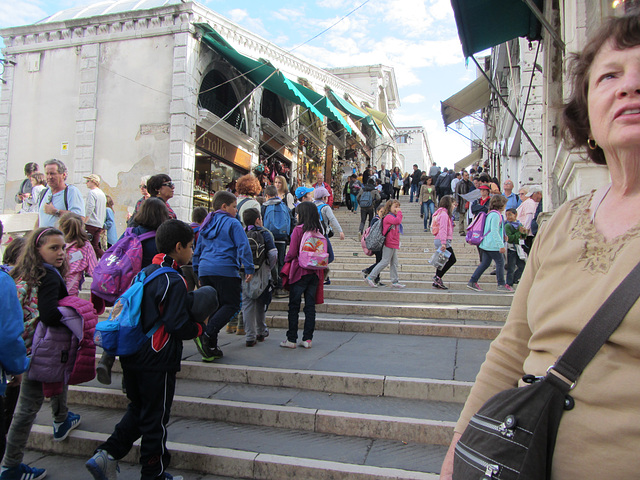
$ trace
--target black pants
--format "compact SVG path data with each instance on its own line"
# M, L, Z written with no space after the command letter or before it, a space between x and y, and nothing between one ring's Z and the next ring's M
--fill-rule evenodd
M218 333L236 316L239 312L241 308L242 284L241 278L218 276L200 276L200 281L202 285L208 285L213 287L217 291L219 305L218 310L210 317L206 327L206 333L211 340L211 346L217 346Z
M399 188L394 187L393 189L393 193L391 198L394 199L394 198L399 200L400 194L400 188L398 187Z
M0 396L0 460L4 455L6 444L6 435L10 426L20 392L20 384L7 387L5 392L5 396Z
M450 246L445 249L452 254L451 255L448 260L446 264L440 269L436 270L436 275L441 278L445 275L450 268L456 263L456 258L453 250Z
M370 266L363 270L368 275L371 273L377 264L381 262L382 256L382 249L374 253L376 260L376 262ZM374 283L379 283L380 279L380 278L379 274L375 280L374 278Z
M166 447L167 433L167 426L175 390L176 372L134 371L124 368L123 373L123 381L127 397L130 401L126 412L107 441L97 448L105 450L117 460L123 458L130 450L137 439L142 437L140 450L141 480L154 480L163 475L169 464L171 456Z
M314 273L305 275L298 281L290 286L290 290L288 310L288 320L289 328L286 334L289 341L295 343L297 342L298 334L298 322L302 296L304 295L305 303L304 309L305 319L302 341L308 340L312 340L315 327L315 319L316 315L315 306L316 291L318 287L319 281L318 275Z
M278 257L276 266L272 270L272 279L274 283L278 289L282 289L282 280L279 273L284 265L284 261L286 254L287 240L275 240L275 246L277 250Z
M372 207L361 207L361 220L359 228L359 232L361 233L370 225L374 215L374 208ZM368 218L368 224L369 225L365 226L367 222L367 216Z

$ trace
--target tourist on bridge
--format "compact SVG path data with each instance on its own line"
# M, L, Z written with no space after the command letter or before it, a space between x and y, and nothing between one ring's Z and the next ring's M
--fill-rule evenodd
M448 251L450 255L445 265L437 269L436 274L433 279L433 287L439 289L446 290L449 288L444 285L442 278L452 266L456 263L456 259L454 251L452 247L452 243L454 224L453 213L457 205L451 195L446 195L440 200L438 209L434 215L434 221L438 224L434 239L435 247L443 252Z
M39 222L39 227L53 227L64 213L70 211L79 215L84 216L85 212L85 204L79 189L73 185L66 185L67 174L67 166L61 161L56 159L51 159L44 163L47 182L47 188L43 192L38 204Z
M402 232L402 221L403 217L401 209L401 203L397 200L388 200L381 215L381 221L383 222L382 231L385 236L385 243L382 252L382 259L365 279L366 283L371 287L376 287L378 286L374 281L383 269L390 265L390 279L394 288L405 288L405 284L400 284L397 271L398 265L398 250L400 246L400 235Z
M370 227L373 222L374 213L381 202L380 192L376 189L374 180L371 177L368 182L359 192L356 198L357 203L360 205L361 211L361 220L359 228L359 233L362 234L365 229L365 225L368 219Z

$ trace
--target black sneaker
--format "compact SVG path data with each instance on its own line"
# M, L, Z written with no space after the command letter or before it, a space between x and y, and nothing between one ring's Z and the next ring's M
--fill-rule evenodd
M111 374L113 365L115 361L115 357L103 352L99 362L96 368L97 380L101 383L109 386L112 382Z
M216 346L211 346L210 344L211 340L207 334L202 334L201 336L197 337L194 341L198 350L201 355L204 362L212 362L216 359L223 358L223 352Z

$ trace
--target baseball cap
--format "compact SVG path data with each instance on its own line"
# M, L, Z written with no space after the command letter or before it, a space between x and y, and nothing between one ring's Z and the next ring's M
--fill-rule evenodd
M309 187L302 186L297 188L296 187L295 194L296 198L300 199L306 195L307 194L314 191L314 189Z
M487 185L480 185L479 187L478 185L478 189L489 190L490 190L490 187Z

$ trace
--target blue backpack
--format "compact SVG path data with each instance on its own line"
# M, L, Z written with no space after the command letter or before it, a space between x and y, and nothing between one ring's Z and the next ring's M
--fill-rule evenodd
M102 347L107 353L113 356L124 356L133 354L140 350L146 341L153 336L160 326L160 321L148 332L144 332L141 323L141 307L145 285L155 278L166 273L173 273L178 274L174 269L167 267L160 267L147 277L144 271L139 272L130 286L117 300L107 320L98 322L95 329L94 340L95 344Z
M285 239L288 237L291 230L291 214L287 206L282 202L277 204L265 206L263 222L264 227L271 231L275 239L280 240Z

